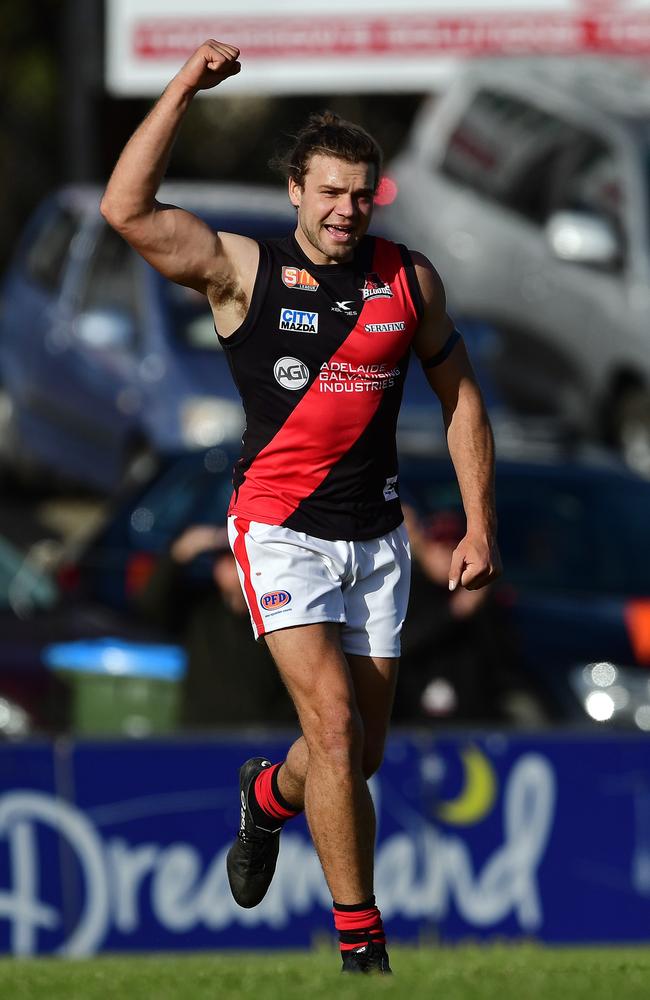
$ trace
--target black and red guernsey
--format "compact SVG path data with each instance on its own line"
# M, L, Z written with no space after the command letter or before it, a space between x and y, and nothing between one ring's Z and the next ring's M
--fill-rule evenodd
M246 520L281 525L325 539L354 541L378 537L396 528L403 521L397 486L396 426L412 341L422 310L418 281L407 249L382 238L364 237L349 263L316 266L303 253L293 235L281 240L260 242L260 261L247 318L231 337L221 339L247 415L242 455L234 470L234 492L229 512Z

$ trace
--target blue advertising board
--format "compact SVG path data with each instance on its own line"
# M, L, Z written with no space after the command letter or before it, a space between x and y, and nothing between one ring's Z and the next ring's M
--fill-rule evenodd
M104 951L236 948L305 947L332 930L330 898L302 816L285 827L276 875L265 899L253 910L240 909L230 897L224 859L239 823L237 771L244 758L264 752L272 761L282 759L291 736L261 734L257 737L7 745L0 747L0 951L23 955L51 952L79 956ZM608 734L539 735L408 732L391 737L381 772L370 781L378 819L375 890L390 937L400 941L530 937L549 942L633 942L650 940L650 743L641 736Z

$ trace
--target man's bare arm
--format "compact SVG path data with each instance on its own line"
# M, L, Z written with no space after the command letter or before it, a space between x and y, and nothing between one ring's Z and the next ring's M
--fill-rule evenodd
M102 215L132 246L166 277L206 293L213 283L227 283L235 277L240 255L245 271L248 263L255 268L257 246L251 241L229 234L218 234L193 214L174 206L159 203L156 198L178 130L194 96L199 90L212 88L240 71L239 50L231 45L210 40L198 48L170 83L161 97L126 145L109 180L101 205Z
M461 339L444 361L425 370L428 381L441 403L449 450L456 473L467 519L467 532L452 556L449 578L450 590L460 584L471 590L484 586L500 573L500 560L496 540L496 519L494 495L494 446L492 432L481 394L464 345ZM441 279L426 257L414 252L413 256L425 306L424 316L413 342L415 352L423 363L433 358L445 347L454 327L447 314L444 289Z

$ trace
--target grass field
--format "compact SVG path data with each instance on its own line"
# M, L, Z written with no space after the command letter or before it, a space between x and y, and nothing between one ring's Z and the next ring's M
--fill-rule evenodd
M552 949L529 945L519 946L436 948L391 948L394 977L341 977L336 952L325 950L306 953L261 954L257 953L129 957L108 957L70 961L48 959L0 960L0 996L13 1000L44 998L48 1000L102 1000L113 997L122 1000L265 1000L331 1000L333 995L345 998L370 997L445 1000L647 1000L650 995L650 948Z

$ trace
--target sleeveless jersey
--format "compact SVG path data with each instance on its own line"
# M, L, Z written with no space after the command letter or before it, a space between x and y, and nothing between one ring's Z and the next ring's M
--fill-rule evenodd
M408 250L383 238L364 237L349 263L315 266L302 251L293 235L284 239L260 242L260 260L247 317L232 337L219 339L228 357L232 373L243 402L246 418L242 456L234 468L234 490L229 513L251 521L280 525L326 539L356 541L378 537L396 528L403 520L397 484L396 426L412 339L422 313L419 285Z

